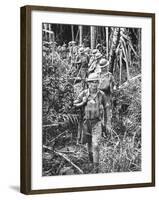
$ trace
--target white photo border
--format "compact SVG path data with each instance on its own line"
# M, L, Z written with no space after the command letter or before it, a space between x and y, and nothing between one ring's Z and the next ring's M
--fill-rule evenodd
M32 110L31 116L32 120L31 139L31 190L38 190L52 189L65 188L74 188L79 187L119 185L122 184L128 184L151 183L152 179L152 130L152 107L151 109L152 101L152 56L152 19L148 17L126 16L104 15L80 13L71 13L40 11L33 10L31 14L31 36L32 40L31 49L31 57L32 91L31 97L32 103ZM86 25L107 26L142 28L142 100L142 168L142 172L126 172L102 174L82 175L59 176L43 177L42 174L42 23L67 24L77 24Z

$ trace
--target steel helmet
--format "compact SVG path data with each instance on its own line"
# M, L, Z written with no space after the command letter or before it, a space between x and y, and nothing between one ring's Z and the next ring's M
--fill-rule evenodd
M80 49L79 47L79 52L82 53L84 52L84 48L82 46Z
M87 82L92 81L97 81L98 80L99 82L99 78L100 78L98 74L96 73L92 73L88 76L87 81Z
M98 51L95 55L95 58L98 59L102 57L102 54L99 52Z
M92 54L96 54L98 51L98 49L93 49L92 52Z
M84 50L85 52L89 52L90 50L89 46L88 48L87 46Z
M105 58L102 58L99 63L99 64L101 67L105 67L109 65L108 59L107 61Z

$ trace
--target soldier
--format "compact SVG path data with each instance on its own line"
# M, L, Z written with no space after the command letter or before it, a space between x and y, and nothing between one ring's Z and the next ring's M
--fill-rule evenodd
M97 173L99 172L100 149L99 144L100 146L100 140L102 136L102 127L106 127L106 98L103 92L98 89L99 79L99 75L95 73L91 73L93 74L90 74L87 80L88 84L88 89L85 90L80 93L77 99L77 100L74 101L74 105L79 108L83 108L84 112L83 117L83 129L81 134L79 138L81 143L85 144L86 143L88 144L88 148L89 158L90 162L93 164L94 172Z
M79 50L79 54L76 58L76 62L74 62L80 66L78 68L79 72L80 73L78 73L81 78L84 79L86 78L88 69L89 58L87 54L85 54L84 49L82 46Z
M67 45L64 43L61 48L61 59L66 59L67 57Z
M99 42L96 47L96 50L97 48L102 55L103 52L103 48L101 44Z
M69 49L70 53L71 60L71 64L74 65L75 63L77 53L78 49L77 45L76 47L76 42L75 41L71 41L70 44L71 45Z
M99 52L98 51L95 55L95 60L89 68L88 71L88 73L94 73L92 72L99 73L100 73L100 68L99 63L102 57L102 54Z
M69 64L71 64L72 54L72 42L71 40L68 44L68 52L69 50L68 56L68 60Z
M114 88L115 89L116 89L116 85L115 82L114 77L110 71L109 73L109 63L106 59L102 58L104 59L101 59L99 63L100 69L100 81L99 88L103 91L104 91L106 95L108 95L112 94Z
M76 57L78 50L78 46L76 45L76 41L72 41L72 55L74 62Z
M99 51L97 49L93 49L92 52L92 54L89 61L88 66L89 68L95 60L95 54Z
M61 47L62 49L61 45L58 45L57 50L57 52L60 56L61 58Z
M90 42L88 38L84 38L83 40L83 44L84 48L89 47L90 46Z
M112 94L113 90L116 90L116 86L115 82L114 77L110 71L109 73L109 62L105 59L104 58L100 60L99 64L101 68L100 78L99 89L103 91L105 93L107 101L107 129L110 129L111 127L112 110Z
M90 48L88 47L87 46L84 50L85 54L88 55L89 59L90 57Z

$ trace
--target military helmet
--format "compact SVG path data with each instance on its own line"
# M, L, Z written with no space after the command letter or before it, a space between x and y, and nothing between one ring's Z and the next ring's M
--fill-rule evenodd
M97 50L99 48L103 46L99 43L98 43L96 47Z
M82 46L80 49L79 47L79 52L82 53L84 52L84 48Z
M109 65L109 61L104 58L102 58L99 63L99 64L102 68L108 66Z
M95 58L98 59L102 57L102 54L99 52L98 51L95 55Z
M66 47L67 45L65 43L61 46Z
M72 44L76 44L76 41L71 41Z
M94 81L99 81L100 78L98 74L96 73L92 73L88 76L87 81L87 82Z
M87 47L83 50L87 53L91 50L89 49L91 48Z
M98 49L93 49L92 52L92 54L96 54L98 51Z

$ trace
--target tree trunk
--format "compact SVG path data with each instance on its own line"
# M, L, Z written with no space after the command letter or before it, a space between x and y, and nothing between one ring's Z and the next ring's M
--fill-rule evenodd
M47 32L44 32L45 36L45 41L47 41ZM44 30L47 30L47 24L44 24Z
M53 31L52 34L52 65L53 63L55 51L55 35Z
M113 73L114 63L114 61L116 57L116 49L119 43L119 40L120 36L119 38L120 33L120 29L118 28L114 28L113 33L111 44L109 58L109 70L112 74Z
M51 30L51 24L48 24L48 30L50 31L49 34L49 40L50 42L52 37Z
M73 25L71 25L71 29L72 37L72 41L74 41L74 34Z
M76 42L78 40L79 30L80 29L78 29L75 39Z
M95 47L95 27L93 26L90 27L90 31L91 35L90 33L91 37L91 49L94 49Z
M122 52L120 52L119 63L120 61L119 67L120 65L120 72L119 85L123 84L122 83Z
M105 27L106 37L106 59L108 59L108 58L109 53L108 55L109 48L109 37L108 33L109 35L108 28L109 27Z
M141 29L142 28L138 29L138 50L139 62L139 66L141 66Z
M128 56L126 50L126 48L125 50L123 46L123 51L125 58L126 66L127 76L127 80L129 80L130 79L129 68Z
M127 76L127 80L131 79L130 78L129 67L130 69L130 58L129 51L129 47L126 42L124 38L122 37L119 39L121 40L122 48L125 59L126 66ZM120 33L121 36L124 35L126 36L126 29L125 28L121 28Z
M82 45L82 36L83 32L82 27L83 26L79 25L79 44Z

